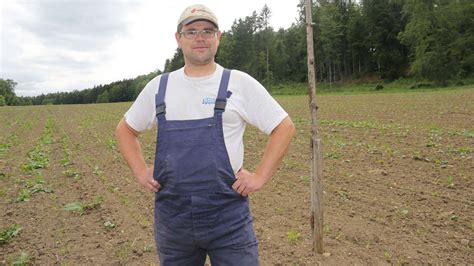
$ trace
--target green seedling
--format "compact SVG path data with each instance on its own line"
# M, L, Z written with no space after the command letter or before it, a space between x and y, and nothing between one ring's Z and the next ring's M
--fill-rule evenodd
M64 210L73 212L77 212L81 214L79 215L83 215L85 211L85 207L82 203L78 202L72 202L74 203L69 203L64 206Z
M29 188L30 188L37 184L41 184L45 182L35 182L35 180L33 179L28 179L24 181L24 187Z
M300 235L301 234L296 231L297 230L292 229L287 232L287 238L290 243L294 243L299 239Z
M64 167L68 166L69 164L70 166L71 160L71 152L69 150L65 150L64 156L60 161L60 165Z
M435 142L430 139L426 145L426 147L434 147L438 146Z
M381 153L376 146L369 144L367 144L367 150L372 154L381 154Z
M439 129L432 129L430 134L429 139L426 145L426 147L435 147L439 146L439 144L442 139L441 135L442 133L443 132Z
M327 234L329 234L331 231L330 225L327 224L323 226L323 232Z
M457 155L463 157L470 155L472 152L471 148L469 147L462 147L458 148L450 147L448 151L450 154Z
M334 145L335 145L340 148L343 148L347 146L349 144L342 140L334 140Z
M44 184L45 182L44 177L42 175L38 175L33 179L35 184Z
M129 198L127 196L123 195L121 196L120 197L120 201L123 205L128 206L129 204Z
M46 187L42 184L37 184L33 186L30 190L31 193L42 193L40 192L46 193L50 193L55 192L50 188Z
M448 188L454 188L455 183L454 182L454 177L452 176L448 176L447 178L446 176L445 183Z
M30 258L28 254L24 252L22 252L19 258L10 265L15 266L25 266L30 264Z
M93 203L85 204L78 202L69 203L64 206L64 210L68 211L75 212L79 213L81 215L85 214L88 210L97 209L102 204L103 200L103 198L102 197L98 197Z
M16 200L18 202L29 202L31 197L31 194L29 190L27 189L21 189L19 193L19 195Z
M306 184L309 184L310 182L310 178L312 178L308 175L303 175L305 176L300 176L301 180Z
M348 193L344 191L338 191L338 194L343 201L347 201L349 198Z
M0 158L3 158L6 154L8 151L10 147L10 145L6 143L0 143Z
M68 169L62 172L66 177L70 177L76 179L74 180L79 180L81 176L81 175L77 170L73 169Z
M49 164L49 160L45 154L41 146L36 146L33 150L29 152L27 156L28 158L28 162L23 167L24 171L30 172L36 169L41 169L46 168Z
M392 157L397 154L397 151L396 151L390 147L386 147L385 149L385 153L389 156Z
M99 166L94 166L93 174L98 175L96 176L101 176L103 173L104 172L100 170Z
M328 153L324 156L324 158L337 159L341 156L337 153L335 152L330 152Z
M151 245L147 245L143 248L143 252L147 253L152 252L153 248L153 246Z
M104 226L108 229L112 229L116 227L116 224L113 223L109 221L106 221L104 224Z
M462 147L458 149L457 153L462 156L466 156L470 154L471 154L472 150L468 147Z
M24 182L24 186L25 188L21 190L20 191L19 195L16 201L18 202L25 201L29 201L31 197L31 194L40 193L52 193L53 191L52 189L45 186L44 184L45 182L42 176L38 176L34 179L29 179L25 181Z
M0 245L6 244L9 240L18 235L19 233L22 229L18 224L13 224L8 227L0 231Z
M297 116L293 118L292 117L292 121L296 124L309 124L309 120L308 119Z
M51 189L48 188L44 186L46 182L45 181L43 177L44 176L39 175L32 179L32 180L30 179L25 182L25 184L29 189L30 187L30 191L34 193L41 192L45 192L49 193L52 192Z
M116 140L113 138L109 138L107 141L107 143L108 147L112 149L113 150L117 149L116 148Z

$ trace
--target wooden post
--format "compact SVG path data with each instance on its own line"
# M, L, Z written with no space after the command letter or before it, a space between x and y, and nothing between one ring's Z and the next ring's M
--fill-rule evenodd
M313 242L313 250L320 254L323 254L323 207L322 200L323 196L322 181L322 142L318 137L316 112L318 108L316 104L316 90L315 67L313 40L312 4L312 0L305 0L307 37L307 45L308 85L310 106L311 118L311 163L312 167L311 180L311 223Z

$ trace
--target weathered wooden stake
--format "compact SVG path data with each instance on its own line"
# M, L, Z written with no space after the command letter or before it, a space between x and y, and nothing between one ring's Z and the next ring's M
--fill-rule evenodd
M311 151L312 159L311 188L311 224L313 239L313 250L320 254L323 254L323 207L322 200L323 196L322 181L322 143L318 136L316 111L317 113L316 96L315 61L314 57L313 36L312 7L312 0L305 0L307 34L308 84L311 118Z

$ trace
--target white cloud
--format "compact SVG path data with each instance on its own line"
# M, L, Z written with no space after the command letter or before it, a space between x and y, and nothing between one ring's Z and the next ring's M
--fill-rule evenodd
M105 0L48 0L26 1L3 0L0 5L0 34L1 39L0 56L0 78L15 80L18 84L16 90L17 95L27 96L60 91L71 91L75 89L83 89L125 78L132 78L164 67L165 60L172 57L176 48L174 37L177 19L184 8L197 2L187 0L170 2L147 0L121 1ZM298 0L290 1L273 0L269 1L257 0L249 0L234 2L215 0L199 1L213 9L219 19L221 30L229 30L234 20L250 15L254 11L259 12L266 2L272 12L271 22L274 28L289 27L297 16L296 7Z

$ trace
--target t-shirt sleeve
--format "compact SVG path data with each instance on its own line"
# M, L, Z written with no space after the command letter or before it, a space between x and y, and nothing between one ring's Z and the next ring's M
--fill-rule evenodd
M151 80L144 88L140 93L137 98L131 106L124 116L125 120L130 127L139 132L142 132L153 127L156 122L155 119L155 94L157 93L161 75Z
M240 71L240 73L242 80L242 89L244 101L243 100L244 107L241 111L242 116L246 122L258 128L258 129L266 134L270 134L276 126L278 126L288 114L260 83L252 77Z

